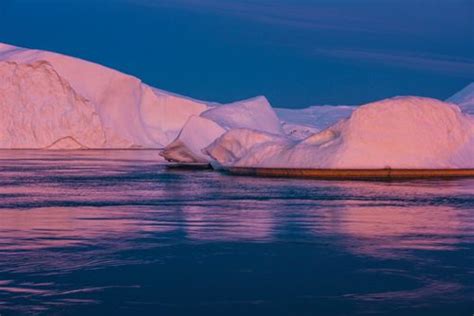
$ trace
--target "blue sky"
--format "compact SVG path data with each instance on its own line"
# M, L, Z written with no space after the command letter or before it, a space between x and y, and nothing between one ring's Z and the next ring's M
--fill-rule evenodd
M16 45L56 51L94 61L134 75L157 87L201 99L223 102L227 102L257 95L266 95L274 106L299 107L317 104L358 104L396 95L421 95L444 99L474 80L474 0L190 0L0 0L0 41Z

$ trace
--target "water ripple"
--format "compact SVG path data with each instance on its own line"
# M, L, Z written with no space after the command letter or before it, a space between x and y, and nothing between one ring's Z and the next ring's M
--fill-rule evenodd
M244 288L231 299L223 297L220 291L189 300L189 307L245 305L262 307L279 306L276 298L285 291L277 286L282 283L296 294L290 298L295 306L311 306L317 302L333 302L341 315L345 307L377 312L387 307L386 302L394 302L406 309L455 304L465 309L473 292L474 180L391 182L344 182L277 179L235 178L208 171L170 170L155 161L156 151L12 152L0 151L0 310L31 313L41 313L71 306L107 306L108 294L123 296L123 304L133 310L139 306L147 312L146 306L158 306L168 312L180 305L171 294L173 287L148 282L135 269L152 269L147 272L165 280L177 275L190 273L183 266L190 267L217 288L226 286L218 281L234 276L230 283ZM246 281L249 275L266 285L275 296L258 295L248 296L241 293L252 293ZM318 288L297 280L318 277ZM384 281L371 291L361 284L368 282L376 284L378 279ZM186 292L186 286L173 278L177 287ZM321 270L314 270L311 262L320 262ZM161 294L160 298L153 297L152 292ZM218 276L222 268L228 273Z

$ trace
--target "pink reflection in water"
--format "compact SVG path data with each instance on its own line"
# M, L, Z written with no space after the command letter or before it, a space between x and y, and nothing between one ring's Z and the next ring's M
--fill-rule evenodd
M223 211L210 211L205 207L193 206L183 208L186 231L189 239L200 241L237 241L242 240L263 241L270 242L273 236L274 228L276 224L271 211L267 209L259 210L250 208L241 210L231 209L227 209Z
M13 281L15 276L67 274L82 270L99 269L129 264L166 263L168 257L156 255L153 248L168 246L171 254L184 244L199 242L239 242L238 247L246 247L245 243L256 242L268 243L268 248L283 242L287 245L303 242L308 252L329 245L330 251L342 249L370 260L377 258L403 259L421 264L427 260L422 251L456 250L473 237L474 218L462 201L463 196L473 196L474 181L443 181L441 186L434 182L412 183L329 182L224 177L212 172L172 171L158 168L154 159L156 152L148 152L140 159L133 158L136 152L82 152L78 154L34 152L21 157L0 152L1 167L0 172L0 268L7 276L0 284L0 292L22 300L28 296L37 296L53 304L91 303L95 301L73 296L78 293L101 292L104 288L92 286L89 280L80 285L70 284L59 286L53 284ZM417 283L425 286L415 289L351 296L357 300L412 299L458 291L459 284L434 281L428 277ZM405 278L407 272L401 271L398 277ZM467 199L467 205L472 205L472 200ZM377 270L372 273L387 273Z
M461 229L467 229L460 222L456 210L446 207L395 207L351 207L341 210L340 221L337 227L337 231L347 236L350 243L349 248L353 251L363 254L367 254L376 256L386 254L391 250L410 249L437 250L453 250L459 241L458 236L464 235Z
M314 230L316 234L344 236L342 243L349 251L358 254L379 257L394 257L402 255L399 250L456 250L461 240L472 239L474 235L474 220L469 209L451 206L438 205L432 201L440 200L444 205L446 200L454 197L471 196L474 192L474 181L469 180L458 182L442 181L442 189L437 182L405 183L384 183L356 182L338 183L338 187L349 197L344 200L329 203L323 209L318 211L321 215L314 224ZM420 206L420 201L431 201L425 205Z
M108 207L104 208L78 207L73 208L59 207L48 207L25 210L6 209L0 210L0 250L31 250L44 248L59 247L84 246L88 244L96 243L101 239L102 241L126 239L130 237L134 237L147 232L162 232L171 231L175 227L164 225L158 225L151 219L154 213L148 213L141 207ZM141 217L133 217L137 213L142 213Z

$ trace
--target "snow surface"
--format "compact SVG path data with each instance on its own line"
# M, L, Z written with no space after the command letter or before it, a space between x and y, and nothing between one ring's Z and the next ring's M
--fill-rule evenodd
M204 149L223 134L226 130L213 121L203 117L197 116L192 116L184 126L177 138L159 154L169 161L183 163L207 163L210 161L210 157L202 153L202 149Z
M202 113L201 116L212 120L228 130L235 128L247 128L274 134L281 134L283 131L279 119L268 101L265 97L261 96L255 98L215 107Z
M265 97L257 97L250 99L236 102L229 104L214 107L204 112L199 117L192 117L185 126L180 134L176 139L161 152L162 156L169 161L185 163L204 163L212 161L208 155L203 154L202 150L209 145L226 131L240 128L244 128L276 135L283 135L282 127L278 118L268 101Z
M0 118L0 148L57 148L61 143L66 144L65 139L70 139L66 148L101 147L105 144L106 140L102 125L93 103L80 95L58 74L50 64L44 61L38 61L27 64L19 64L15 62L0 62L0 107L2 111Z
M463 112L468 113L466 114L474 115L474 81L467 86L463 89L445 101L448 102L453 103L459 105Z
M259 167L260 160L276 155L292 147L295 144L287 137L246 129L233 129L224 134L208 147L204 149L204 152L213 158L212 164L214 168L219 169L223 167L236 166L246 166ZM244 160L245 164L241 164Z
M337 106L325 105L323 106L313 106L302 109L294 109L276 108L275 110L279 118L284 122L289 123L310 126L322 130L330 126L343 119L348 118L357 107L353 106L345 106L339 105Z
M61 148L59 139L67 137L87 148L156 148L163 147L176 138L184 124L191 117L209 109L212 104L195 100L159 90L142 83L139 79L87 61L50 52L19 48L0 43L0 52L1 104L3 112L0 138L0 148L45 148L55 143L57 148Z
M462 113L457 106L434 99L417 97L397 97L368 104L357 108L349 119L343 120L323 131L315 134L301 141L294 141L287 138L275 138L275 136L247 130L234 130L223 135L205 150L221 166L255 167L320 168L474 168L474 119Z

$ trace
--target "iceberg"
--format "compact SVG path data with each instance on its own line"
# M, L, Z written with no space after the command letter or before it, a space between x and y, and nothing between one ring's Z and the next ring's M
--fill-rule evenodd
M458 106L430 98L414 97L396 97L359 106L348 119L344 119L324 130L299 141L279 137L249 130L234 130L226 133L204 150L216 161L213 163L223 167L292 168L333 169L363 169L404 168L408 169L463 168L474 168L474 119L462 112Z
M217 106L202 113L201 116L212 120L228 130L235 128L247 128L274 134L281 134L283 131L279 119L268 101L265 97L260 96L258 97L221 106Z
M462 110L464 112L471 115L474 115L474 81L467 86L463 89L452 96L448 99L445 101L448 102L453 103L458 105Z
M190 117L195 116L209 109L214 104L177 95L148 86L136 78L102 66L76 58L45 51L20 48L0 43L0 104L2 108L0 148L55 148L60 149L73 147L82 148L162 148L174 140Z
M321 168L474 168L474 122L474 86L474 82L444 102L435 99L416 97L396 97L359 106L315 106L300 110L286 109L273 109L268 100L263 96L224 105L192 99L151 87L134 77L88 61L51 52L21 48L0 43L0 106L2 110L0 121L0 148L37 149L134 148L146 148L163 149L161 155L170 161L184 163L210 163L218 167Z
M175 140L162 151L160 153L165 159L171 162L185 163L189 164L196 163L208 163L211 159L201 151L208 146L223 134L226 130L218 124L213 121L203 117L197 116L192 116L185 125Z
M210 145L214 141L227 131L238 129L249 129L256 132L262 132L274 135L282 135L283 131L280 121L267 99L262 96L250 99L213 107L201 113L199 117L194 116L186 123L181 132L174 141L165 148L160 154L168 161L182 163L208 163L212 160L209 156L203 153L203 149Z
M262 159L276 156L292 147L295 143L291 141L288 137L277 135L246 129L233 129L224 134L208 147L203 150L206 154L213 158L212 165L215 169L224 169L233 166L243 166L250 167L259 166ZM245 163L242 164L243 159L245 159Z
M87 99L77 93L54 69L49 63L42 61L37 61L27 64L21 64L9 61L0 63L0 107L2 111L0 118L0 148L58 148L63 144L67 149L90 147L101 147L105 145L106 139L100 119L93 104Z

